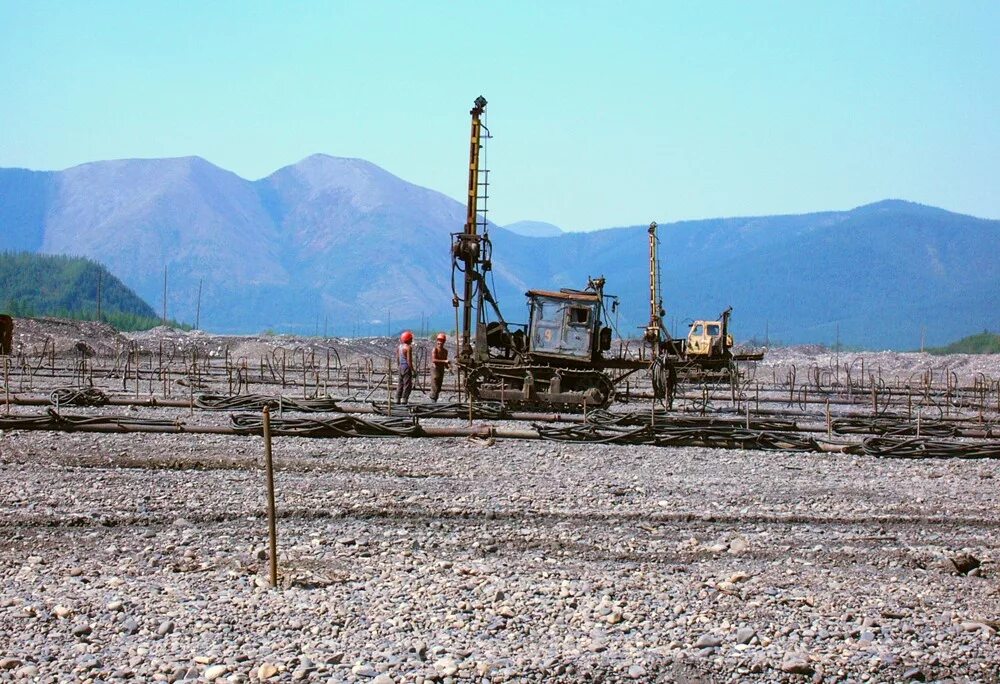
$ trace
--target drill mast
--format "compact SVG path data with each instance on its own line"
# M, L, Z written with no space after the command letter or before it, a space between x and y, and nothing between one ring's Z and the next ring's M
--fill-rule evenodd
M489 172L480 168L480 155L483 137L488 138L489 133L480 121L488 101L482 96L478 96L470 113L472 118L471 125L467 205L467 215L463 232L455 235L453 254L462 264L464 275L461 302L456 294L454 303L456 308L460 302L462 307L459 359L468 362L474 355L472 342L473 306L476 306L476 322L480 316L483 277L481 271L489 269L488 260L483 259L483 240L479 233L480 215L486 211L479 208L479 199L486 200L485 189L488 181L480 179ZM486 222L484 217L482 223L485 231Z

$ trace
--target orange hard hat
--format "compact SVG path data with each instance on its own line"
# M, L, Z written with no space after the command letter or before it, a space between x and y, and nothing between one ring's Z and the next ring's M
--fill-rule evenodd
M447 338L446 334L442 332L438 334L436 338L438 341L442 341L442 342L447 340Z
M401 342L406 343L410 343L413 339L413 335L411 331L407 330L401 334L400 338Z

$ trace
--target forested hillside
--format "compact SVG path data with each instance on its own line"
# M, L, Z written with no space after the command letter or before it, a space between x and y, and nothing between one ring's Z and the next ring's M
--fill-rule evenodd
M100 289L101 319L124 331L150 328L161 322L151 307L102 266L86 258L23 253L3 252L0 256L0 312L16 316L56 316L80 319L96 319L98 312L98 290Z
M988 331L984 331L976 335L969 336L943 347L927 349L929 353L938 355L955 354L1000 354L1000 334L993 333Z

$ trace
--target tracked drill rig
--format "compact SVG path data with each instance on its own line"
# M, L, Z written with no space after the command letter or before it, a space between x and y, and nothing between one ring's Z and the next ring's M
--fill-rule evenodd
M710 345L706 355L688 341L671 338L664 325L657 250L656 223L650 224L650 321L643 336L651 352L647 355L612 354L611 317L619 304L616 297L604 293L604 277L589 277L585 289L533 290L526 292L529 309L528 324L511 324L504 317L486 280L492 268L492 248L485 216L489 171L481 167L481 150L490 133L482 121L487 101L480 95L471 110L471 125L466 223L462 232L452 234L453 296L458 333L456 356L460 377L471 399L501 401L521 408L571 410L608 406L614 399L617 385L638 371L650 371L655 396L669 404L678 378L693 368L732 367L731 338L724 336L724 348ZM724 314L723 328L728 321L728 312Z
M486 275L492 270L492 248L481 200L485 201L489 172L480 166L482 144L490 135L482 121L487 101L480 95L471 111L470 157L466 221L463 232L452 234L454 304L459 332L457 362L469 395L476 400L494 400L528 408L556 407L561 410L607 406L614 398L616 383L636 371L650 367L650 361L608 357L612 339L610 315L618 300L604 293L604 277L589 278L585 290L529 290L526 294L529 306L529 322L525 325L506 322L488 285Z

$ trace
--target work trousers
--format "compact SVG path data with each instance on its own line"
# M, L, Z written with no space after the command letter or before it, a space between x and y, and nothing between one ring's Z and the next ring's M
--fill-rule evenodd
M406 404L413 389L413 371L410 367L400 371L397 387L396 398L396 403Z
M440 393L442 387L444 375L444 367L435 367L432 374L431 388L430 397L432 401L436 402Z

